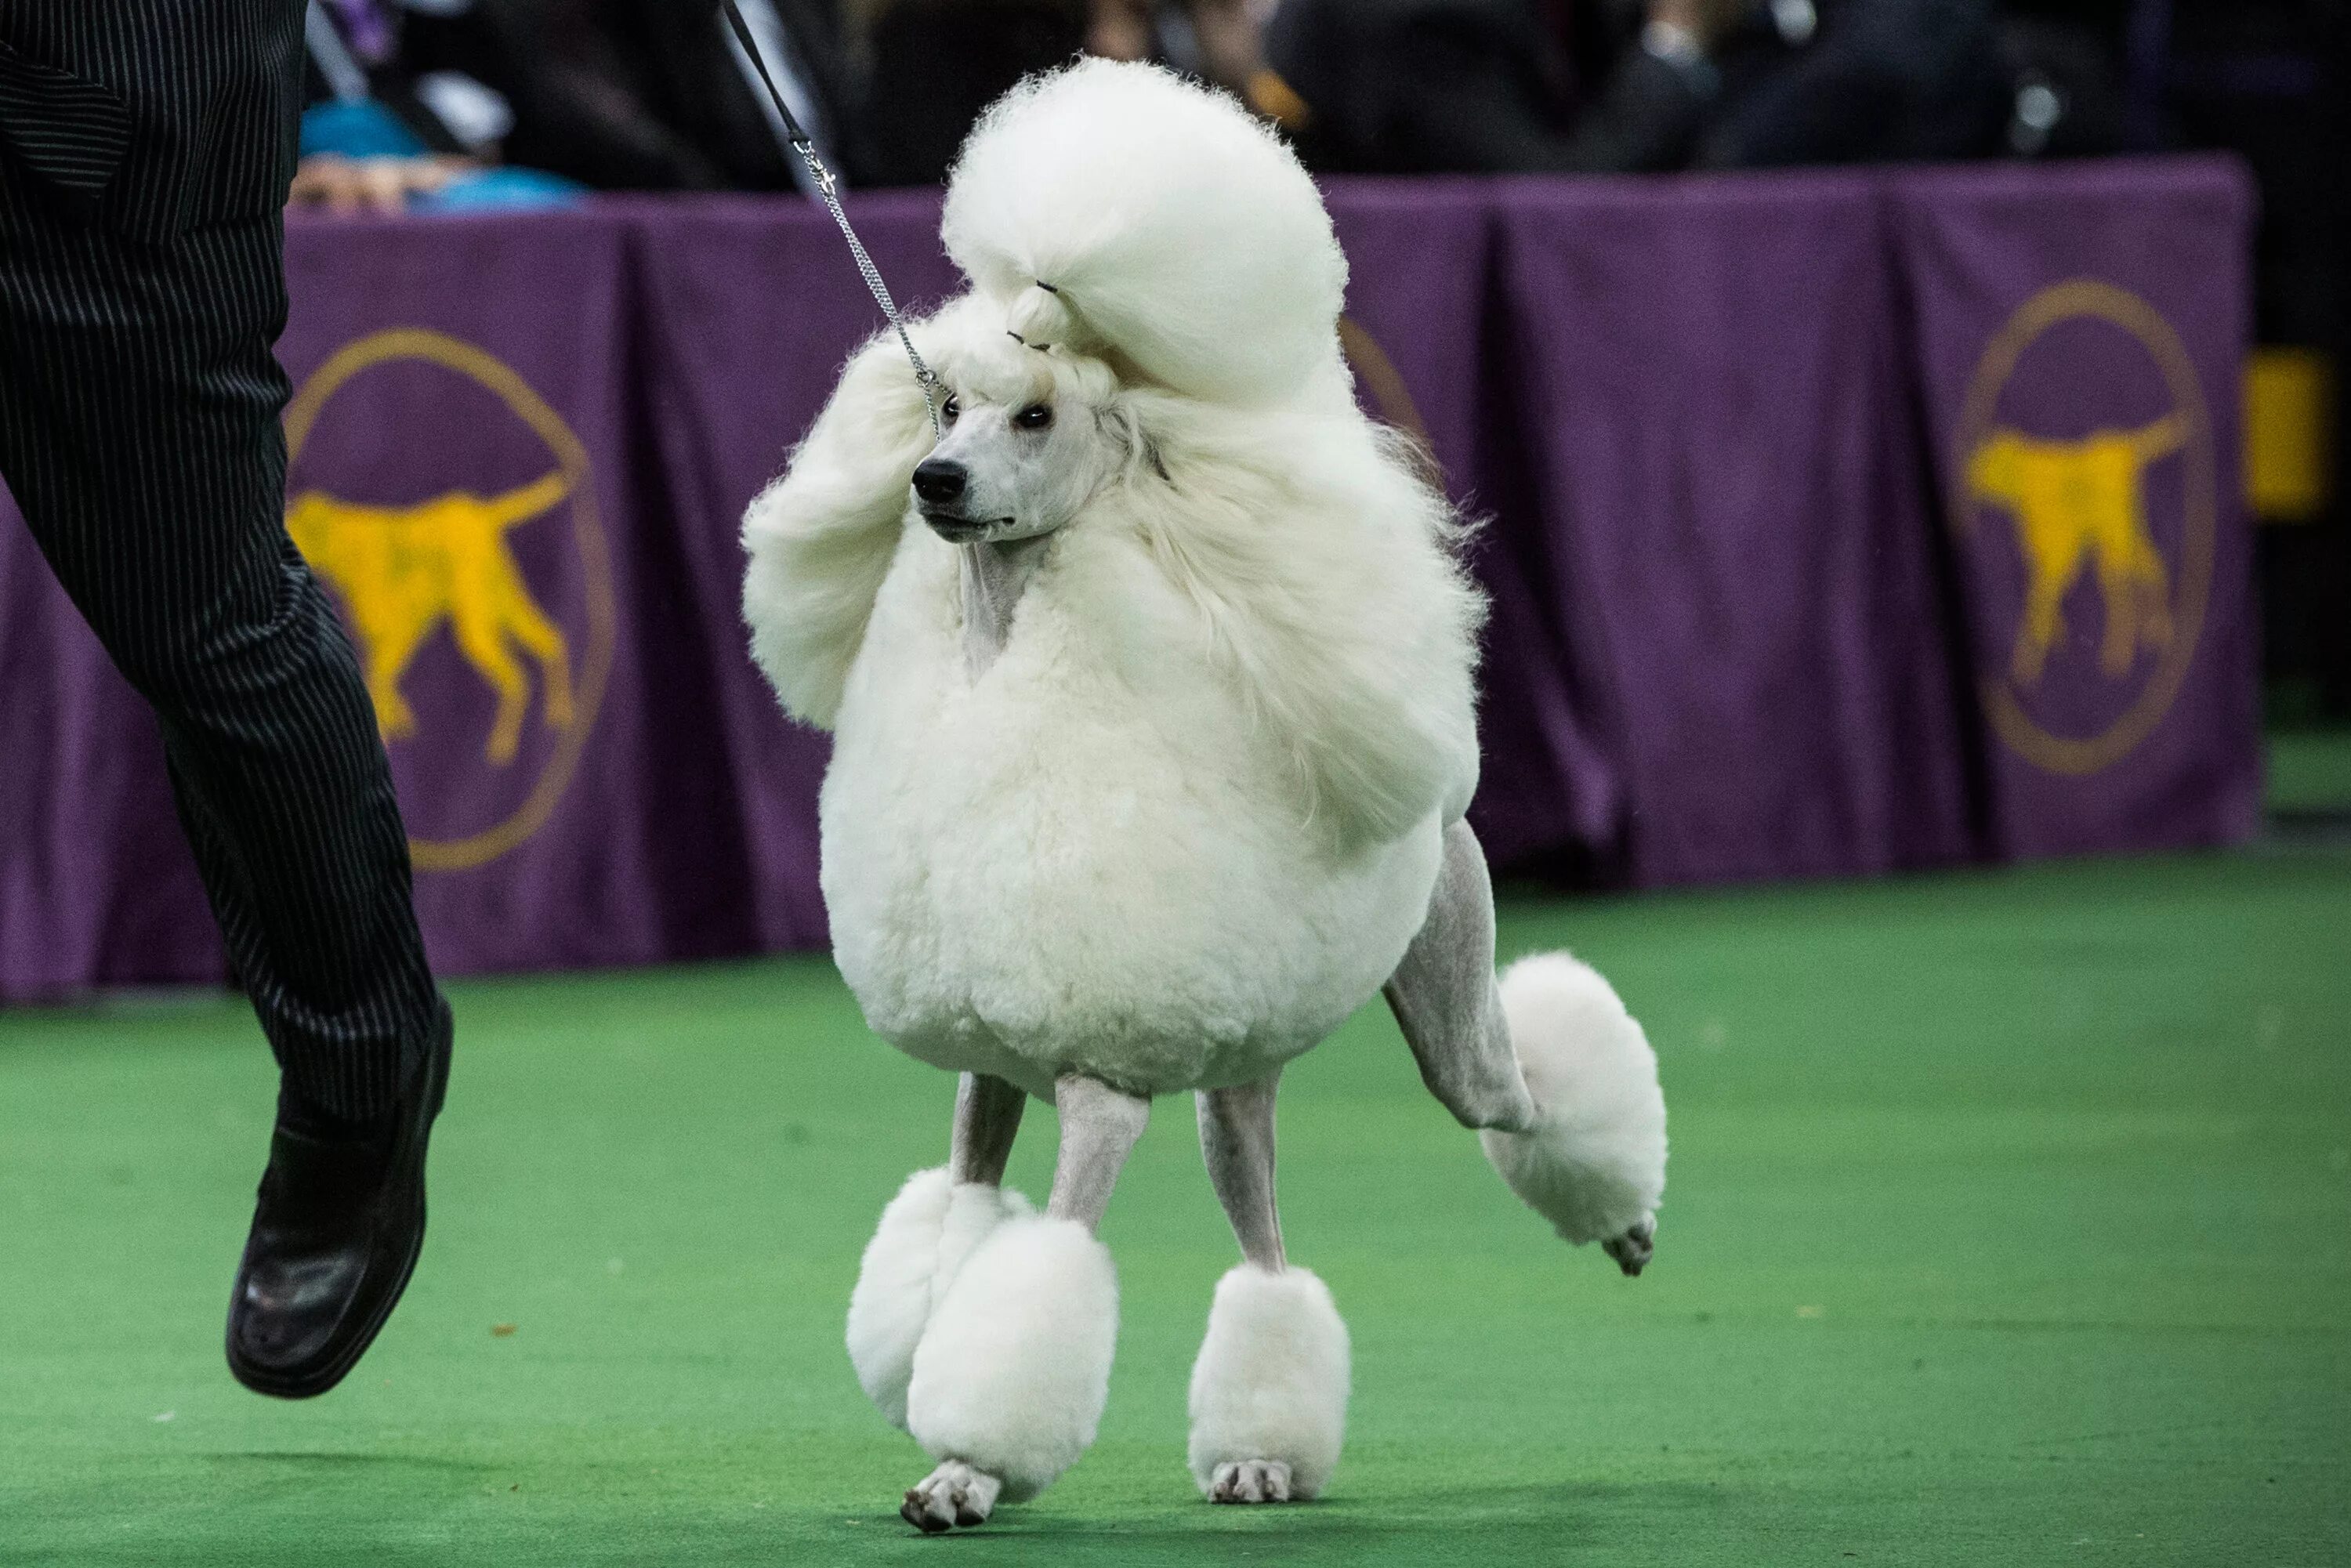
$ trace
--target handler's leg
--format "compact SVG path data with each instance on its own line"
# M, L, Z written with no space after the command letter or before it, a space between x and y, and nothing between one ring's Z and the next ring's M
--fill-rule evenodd
M1278 1075L1256 1083L1197 1095L1202 1147L1212 1181L1246 1260L1220 1280L1190 1385L1189 1467L1205 1497L1218 1503L1279 1502L1316 1497L1327 1484L1341 1451L1351 1375L1348 1333L1322 1280L1286 1260L1275 1197L1275 1103Z
M1108 1253L1094 1235L1123 1165L1148 1119L1148 1101L1075 1075L1055 1086L1062 1139L1047 1214L1011 1218L996 1228L959 1270L914 1353L907 1405L909 1430L940 1463L903 1496L901 1515L927 1532L983 1523L999 1500L1019 1501L1041 1491L1091 1446L1105 1400L1117 1327L1116 1283Z
M285 379L270 350L286 315L277 215L208 225L162 244L133 243L83 220L9 166L0 168L0 469L61 582L161 722L180 810L234 964L283 1071L278 1125L231 1313L228 1354L237 1376L260 1391L298 1397L332 1387L366 1347L403 1289L423 1231L423 1145L443 1089L450 1030L412 914L406 840L358 664L323 592L287 539L283 523Z

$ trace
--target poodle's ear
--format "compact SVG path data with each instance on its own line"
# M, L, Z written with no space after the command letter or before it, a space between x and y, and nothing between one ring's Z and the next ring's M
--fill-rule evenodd
M1101 429L1121 455L1118 469L1124 484L1132 487L1148 483L1165 486L1173 482L1149 414L1142 401L1123 392L1114 395L1098 416Z
M1448 822L1465 810L1479 772L1472 678L1485 601L1449 550L1458 525L1446 498L1360 416L1275 415L1219 410L1176 396L1137 392L1127 400L1153 466L1130 463L1124 502L1130 518L1165 572L1200 613L1211 657L1240 688L1264 731L1289 758L1304 812L1344 845L1391 841L1435 813Z
M753 654L792 716L820 727L831 727L872 609L898 544L913 470L933 447L934 438L923 393L894 335L884 333L852 356L832 397L790 459L786 474L754 499L744 517L743 541L749 559L744 587L744 612L751 631Z

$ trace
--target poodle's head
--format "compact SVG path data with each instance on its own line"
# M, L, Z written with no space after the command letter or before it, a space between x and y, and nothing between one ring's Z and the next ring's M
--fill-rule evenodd
M912 475L914 499L925 522L944 538L956 543L999 542L1040 537L1068 525L1130 460L1135 447L1119 409L1119 379L1104 361L1061 345L1032 345L1000 329L991 332L963 332L935 359L947 395L943 410L944 434Z
M967 141L948 187L941 238L973 287L916 331L952 393L952 423L913 476L915 499L932 528L957 543L1035 538L1068 525L1107 484L1149 481L1159 467L1150 430L1170 419L1168 401L1240 413L1344 404L1351 395L1336 334L1347 268L1317 187L1290 149L1235 100L1154 66L1090 60L1029 78L990 108Z

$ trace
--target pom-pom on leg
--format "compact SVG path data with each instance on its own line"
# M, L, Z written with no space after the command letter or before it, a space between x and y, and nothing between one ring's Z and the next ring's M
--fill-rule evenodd
M1512 1044L1540 1115L1535 1126L1523 1133L1487 1130L1479 1135L1489 1159L1514 1192L1573 1244L1601 1239L1626 1273L1637 1273L1648 1259L1667 1167L1666 1113L1653 1050L1605 978L1562 952L1524 957L1503 973L1499 983Z
M1275 1272L1244 1262L1220 1280L1190 1385L1189 1468L1205 1496L1217 1502L1277 1501L1316 1497L1328 1483L1342 1448L1350 1385L1350 1338L1325 1284L1310 1270L1290 1266Z
M1065 1218L1026 1215L1004 1222L963 1262L914 1352L906 1406L909 1431L936 1460L961 1463L984 1480L1000 1483L1003 1500L1020 1501L1044 1490L1091 1447L1105 1403L1117 1330L1117 1288L1110 1253L1082 1224ZM977 1489L966 1478L966 1506L984 1520L987 1507L975 1504Z
M945 1167L914 1174L885 1209L864 1255L848 1313L846 1337L851 1359L863 1390L890 1422L903 1429L907 1426L907 1393L917 1345L964 1261L1002 1222L1031 1212L1026 1198L990 1185L952 1183Z

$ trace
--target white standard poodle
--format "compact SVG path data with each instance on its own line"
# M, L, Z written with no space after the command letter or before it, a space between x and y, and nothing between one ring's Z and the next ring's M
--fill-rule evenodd
M1504 1180L1572 1242L1600 1240L1628 1274L1648 1260L1666 1156L1664 1104L1646 1036L1600 975L1562 953L1526 957L1496 979L1489 873L1465 815L1479 769L1472 675L1483 603L1452 554L1458 522L1402 442L1358 412L1337 339L1346 267L1316 188L1285 146L1232 102L1151 67L1091 61L1024 83L974 130L948 191L943 237L972 287L911 330L952 393L935 440L917 380L890 336L859 352L788 469L747 510L746 605L755 653L790 713L836 737L821 796L822 880L838 964L876 1033L960 1079L947 1165L914 1175L884 1210L851 1301L847 1348L864 1390L937 1461L901 1511L925 1531L980 1524L998 1502L1034 1497L1089 1448L1104 1405L1118 1321L1115 1271L1095 1231L1155 1095L1192 1092L1209 1173L1245 1259L1217 1286L1190 1388L1190 1470L1217 1502L1314 1498L1338 1461L1350 1379L1348 1334L1321 1279L1287 1260L1274 1201L1274 1096L1280 1071L1384 988L1430 1092L1482 1141ZM1056 1104L1061 1142L1043 1212L999 1184L1028 1095Z

